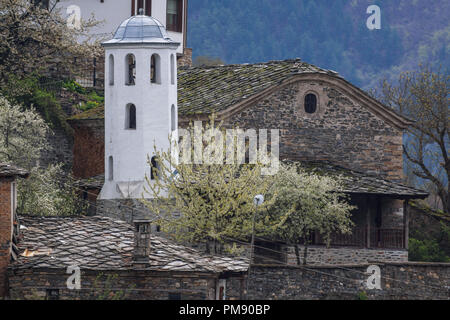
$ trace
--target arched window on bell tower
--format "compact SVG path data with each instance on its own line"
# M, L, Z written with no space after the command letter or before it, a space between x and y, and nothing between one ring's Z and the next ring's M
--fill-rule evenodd
M160 84L161 83L161 79L160 56L157 54L153 54L151 57L150 77L152 83Z
M171 108L171 130L172 132L176 130L177 128L176 110L175 105L172 105Z
M126 123L125 128L129 130L136 130L137 126L136 125L136 108L134 104L128 104L126 107L126 114L125 121Z
M171 74L171 84L174 85L175 83L175 75L176 77L175 71L176 73L175 68L175 58L174 54L171 54L170 62Z
M159 169L158 158L155 156L154 155L151 159L151 180L155 180L158 176L158 172L160 168Z
M126 67L125 74L125 84L129 86L135 85L136 73L136 60L134 55L129 53L126 57L125 62Z
M109 181L113 181L114 179L114 165L113 158L111 155L108 160L108 179Z
M114 85L114 56L111 54L109 57L109 85Z

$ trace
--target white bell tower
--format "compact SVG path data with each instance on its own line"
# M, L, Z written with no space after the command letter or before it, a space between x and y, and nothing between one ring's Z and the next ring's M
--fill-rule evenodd
M125 20L118 28L113 39L102 44L105 50L105 182L99 197L104 200L121 199L136 199L141 198L144 191L145 179L146 174L150 179L152 170L147 160L147 156L151 159L154 155L154 145L159 150L168 152L170 148L169 136L174 140L178 136L177 73L176 51L180 44L175 42L170 39L164 27L159 21L142 13ZM146 197L151 198L147 193Z

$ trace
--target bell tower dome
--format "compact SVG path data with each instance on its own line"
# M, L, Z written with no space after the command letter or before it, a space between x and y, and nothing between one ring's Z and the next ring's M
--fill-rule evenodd
M142 10L139 15L131 17L122 23L111 40L101 43L105 50L105 181L99 198L104 200L121 199L137 199L142 197L146 176L152 178L152 168L148 161L154 156L154 146L161 151L169 152L171 145L170 141L176 141L178 135L177 74L176 51L180 44L170 39L164 27L157 19L143 15Z

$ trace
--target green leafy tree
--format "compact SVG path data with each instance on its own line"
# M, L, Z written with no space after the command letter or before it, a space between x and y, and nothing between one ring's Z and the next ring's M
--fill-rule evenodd
M298 244L302 241L305 247L303 259L303 264L307 264L307 252L312 232L319 232L329 243L331 234L336 232L346 234L350 233L353 225L351 218L351 210L355 208L347 202L345 195L340 192L341 186L338 178L320 175L305 170L297 164L284 164L277 175L269 193L275 195L276 199L264 219L266 228L273 237L284 241L296 247L297 264L301 264Z
M433 239L417 240L419 239L411 238L409 240L409 261L430 262L450 262L450 257L445 254L444 250L441 249L437 241Z

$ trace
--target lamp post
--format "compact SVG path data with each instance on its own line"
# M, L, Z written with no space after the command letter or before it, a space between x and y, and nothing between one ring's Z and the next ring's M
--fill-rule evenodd
M248 301L248 289L250 277L251 267L252 262L253 258L254 245L255 233L255 225L257 209L260 206L264 203L264 196L262 195L258 195L254 197L254 201L255 209L253 213L252 230L251 246L250 251L250 257L248 271L247 281L246 290L246 295Z

